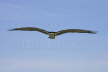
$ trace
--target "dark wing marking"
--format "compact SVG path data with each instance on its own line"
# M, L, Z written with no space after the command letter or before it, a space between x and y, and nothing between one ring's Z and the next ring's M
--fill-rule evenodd
M64 30L58 31L56 35L60 35L66 33L89 33L96 34L96 32L88 30L78 29L66 29L68 30Z
M18 30L25 31L38 31L43 33L48 34L49 32L45 30L40 28L28 27L23 27L21 28L15 28L8 31L12 31Z

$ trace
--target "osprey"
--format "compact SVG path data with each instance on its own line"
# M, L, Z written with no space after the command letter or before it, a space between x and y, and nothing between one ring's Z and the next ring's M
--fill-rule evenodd
M70 29L62 30L55 32L50 32L40 28L32 27L23 27L19 28L15 28L8 31L12 31L18 30L25 31L37 31L43 33L47 35L49 35L49 37L47 38L54 39L56 38L54 37L65 33L87 33L96 34L96 32L88 30L78 29Z

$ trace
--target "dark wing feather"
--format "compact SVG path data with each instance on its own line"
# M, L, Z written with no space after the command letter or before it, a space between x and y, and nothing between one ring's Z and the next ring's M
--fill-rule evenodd
M64 30L58 31L56 35L60 35L66 33L90 33L95 34L96 32L88 30L78 29L66 29L68 30Z
M20 28L15 28L8 31L12 31L19 30L24 31L38 31L43 33L48 34L49 32L43 29L31 27L24 27Z

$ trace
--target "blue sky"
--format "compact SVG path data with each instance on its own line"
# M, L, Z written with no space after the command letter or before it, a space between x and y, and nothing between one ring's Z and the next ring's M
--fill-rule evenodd
M107 30L108 24L108 8L107 10L108 5L108 1L106 0L0 0L0 52L0 72L108 72L108 48L107 50L108 44L107 45L108 39L108 32L107 34L108 28ZM18 27L29 27L27 26L33 27L37 27L45 29L51 31L57 31L62 29L75 28L92 30L97 31L97 34L65 34L57 37L53 40L47 38L49 37L45 35L38 32L31 32L17 31L11 32L7 30Z

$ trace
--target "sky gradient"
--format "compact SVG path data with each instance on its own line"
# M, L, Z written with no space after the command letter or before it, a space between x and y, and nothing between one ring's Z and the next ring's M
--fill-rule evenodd
M108 39L108 27L108 8L107 10L108 5L108 1L106 0L0 0L0 52L0 72L108 72L108 43L107 45ZM58 36L54 39L53 40L48 38L48 36L38 32L20 31L14 31L12 32L7 30L18 27L29 27L37 27L45 29L49 31L57 31L63 29L68 29L73 28L82 29L93 30L97 32L97 34L71 34L71 33Z

